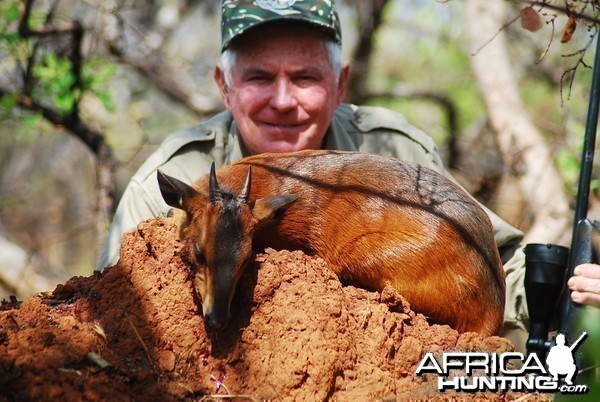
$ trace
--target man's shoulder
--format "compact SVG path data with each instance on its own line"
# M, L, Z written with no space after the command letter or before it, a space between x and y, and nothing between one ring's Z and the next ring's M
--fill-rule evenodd
M149 175L169 161L180 151L187 146L194 143L205 143L209 148L211 143L215 143L219 138L228 135L232 120L232 115L226 111L217 114L206 120L194 125L180 129L167 136L159 146L140 167L132 179L133 180L142 181Z
M370 106L360 106L348 104L342 104L336 112L336 116L344 121L346 127L365 135L390 134L397 134L397 140L403 140L407 139L420 145L427 151L432 152L437 148L432 138L416 127L409 123L406 117L402 114L384 107Z
M195 125L180 129L169 135L161 144L158 149L166 155L170 156L174 154L187 144L195 142L205 142L215 140L218 136L227 134L231 125L232 117L229 112L225 111L215 115L210 118Z

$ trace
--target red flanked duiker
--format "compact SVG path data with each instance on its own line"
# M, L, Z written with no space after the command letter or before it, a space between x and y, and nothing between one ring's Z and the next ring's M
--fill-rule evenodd
M191 186L158 171L159 186L166 204L186 212L181 228L181 236L194 273L194 286L200 298L207 328L225 328L230 318L230 305L238 281L255 250L271 247L278 249L299 250L322 257L344 283L380 291L389 283L407 299L414 310L427 316L432 323L447 324L461 332L474 331L486 335L498 334L503 322L505 290L504 274L488 216L464 190L437 172L415 164L369 154L334 151L303 151L289 154L263 154L249 157L210 173Z

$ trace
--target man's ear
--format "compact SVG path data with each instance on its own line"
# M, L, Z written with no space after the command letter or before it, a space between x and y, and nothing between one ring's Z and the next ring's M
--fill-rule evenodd
M228 86L226 81L225 72L220 64L216 66L214 73L214 79L219 89L221 96L223 102L227 108L229 108L228 95Z
M343 102L346 91L348 84L350 73L350 65L348 61L344 61L342 67L339 78L338 85L337 99L338 105Z
M272 196L265 198L256 200L252 208L252 214L257 220L261 222L269 219L273 217L276 212L285 208L291 203L300 197L300 194L290 194L286 195L278 195Z

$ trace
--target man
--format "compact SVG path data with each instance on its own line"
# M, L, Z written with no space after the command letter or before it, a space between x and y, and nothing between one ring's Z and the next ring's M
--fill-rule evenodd
M555 338L556 344L550 348L546 361L549 371L552 375L554 381L558 381L558 375L566 375L565 381L569 385L573 385L573 378L577 370L573 356L572 350L574 345L570 347L566 346L565 337L563 333L558 333Z
M282 152L320 148L375 153L415 162L441 172L450 177L444 168L433 141L423 133L408 123L402 115L386 109L342 104L349 74L349 65L341 58L341 31L338 17L333 0L277 1L224 0L222 17L222 57L214 75L227 110L195 126L181 130L168 137L132 178L120 201L98 269L116 263L122 234L134 230L140 221L165 214L169 208L162 198L156 179L157 168L169 175L190 183L207 173L211 162L215 162L218 167L234 162L248 155L265 152ZM507 274L507 307L505 313L505 335L526 333L527 310L523 286L524 257L518 246L523 234L504 222L491 211L487 211L493 224L495 237ZM511 337L515 342L524 345L524 338Z

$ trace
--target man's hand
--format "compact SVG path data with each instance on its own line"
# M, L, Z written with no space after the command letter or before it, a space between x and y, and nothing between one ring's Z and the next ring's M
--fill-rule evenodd
M600 265L592 264L582 264L575 267L574 274L568 281L568 286L572 292L571 295L571 299L576 303L592 305L600 308Z

